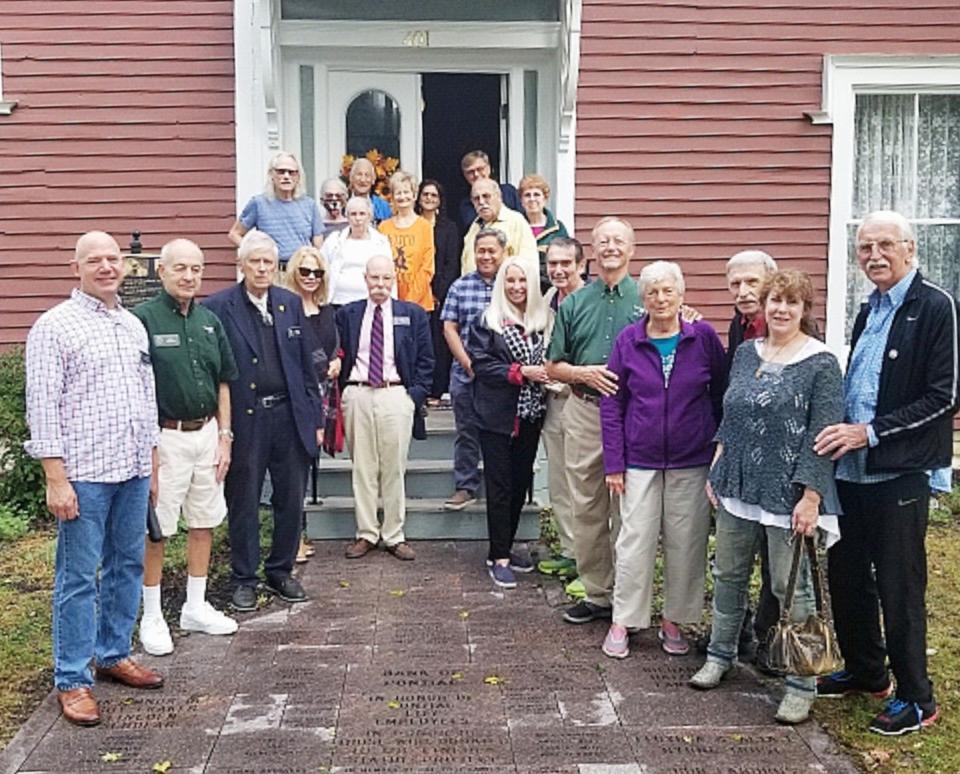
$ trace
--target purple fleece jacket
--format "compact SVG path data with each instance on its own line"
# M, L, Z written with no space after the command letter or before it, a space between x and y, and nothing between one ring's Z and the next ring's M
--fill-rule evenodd
M625 328L616 339L607 366L618 378L619 389L616 395L602 398L600 406L605 473L623 473L627 468L672 469L702 466L711 463L714 450L714 436L720 420L727 376L724 350L717 334L708 323L701 321L692 324L681 321L681 336L678 342L669 385L665 387L660 353L647 336L646 327L649 318L645 316Z

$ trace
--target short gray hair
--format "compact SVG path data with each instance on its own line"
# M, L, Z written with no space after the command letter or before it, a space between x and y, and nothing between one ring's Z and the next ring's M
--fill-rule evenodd
M474 250L476 247L477 242L482 238L487 237L495 237L501 248L506 249L508 243L508 239L506 235L502 230L487 226L480 228L474 238Z
M914 230L908 219L900 213L892 210L877 210L866 215L863 220L857 231L857 239L859 239L862 229L868 225L875 223L882 223L896 226L899 230L901 234L901 238L916 242Z
M769 254L761 250L753 249L747 249L734 254L727 262L726 267L726 273L729 273L732 269L747 266L754 266L758 265L762 266L766 274L772 274L778 270L776 262Z
M369 197L363 196L352 196L346 201L345 210L356 204L362 204L373 218L374 213L372 201Z
M263 251L269 251L275 260L279 260L279 251L276 243L270 235L260 230L253 229L247 232L242 239L238 248L237 254L240 261L245 261L255 253Z
M184 238L176 238L169 241L162 246L160 253L160 263L169 266L173 261L177 254L182 250L195 251L202 263L204 260L204 256L200 247L194 241Z
M680 267L677 263L661 260L657 260L647 265L641 270L638 280L641 296L645 293L648 286L655 283L669 280L673 282L678 292L682 294L685 290L684 278Z

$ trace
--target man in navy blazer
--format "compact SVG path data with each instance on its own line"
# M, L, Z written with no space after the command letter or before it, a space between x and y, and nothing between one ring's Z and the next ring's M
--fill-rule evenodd
M319 395L311 355L314 348L298 295L272 285L278 266L278 248L269 235L253 229L243 237L237 253L244 281L210 297L204 302L222 322L238 366L239 378L230 384L234 457L225 484L230 538L233 590L232 607L239 611L256 610L257 571L260 560L258 503L266 471L270 471L272 485L273 529L271 548L264 564L266 588L288 602L302 602L307 596L291 572L298 547L307 469L322 438Z
M426 313L418 305L390 299L395 277L393 259L383 255L371 257L364 270L369 299L346 304L337 311L336 320L344 353L340 378L346 436L353 464L352 475L357 526L356 540L345 550L348 558L361 558L382 540L386 549L399 559L412 560L416 556L404 537L405 503L404 478L411 434L420 440L427 437L421 407L431 387L434 363L433 350ZM384 519L381 527L377 517L378 500L382 496Z

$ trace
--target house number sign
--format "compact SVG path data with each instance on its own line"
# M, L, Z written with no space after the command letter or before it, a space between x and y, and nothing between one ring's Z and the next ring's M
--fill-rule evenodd
M405 35L402 41L403 47L424 48L429 47L429 30L412 30Z

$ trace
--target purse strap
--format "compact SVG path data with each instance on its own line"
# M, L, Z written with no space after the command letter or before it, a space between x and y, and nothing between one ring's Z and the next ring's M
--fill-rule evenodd
M816 550L816 542L814 537L800 536L794 535L794 549L789 579L781 613L781 621L785 623L789 622L794 598L801 560L805 549L809 562L814 590L815 604L817 615L822 617L823 613L822 576Z

